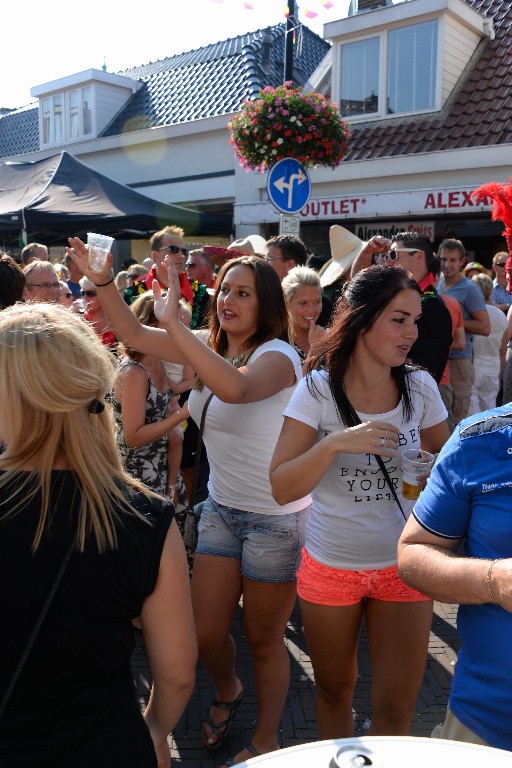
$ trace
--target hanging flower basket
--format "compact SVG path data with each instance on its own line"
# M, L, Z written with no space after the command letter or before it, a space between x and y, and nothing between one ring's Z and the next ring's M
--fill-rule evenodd
M264 172L276 162L287 157L293 157L306 166L323 165L334 169L340 164L345 154L350 133L347 124L340 116L337 105L327 100L320 94L312 91L304 93L291 87L291 82L274 88L268 86L263 90L259 99L244 102L240 112L234 116L228 126L231 135L230 141L243 169Z

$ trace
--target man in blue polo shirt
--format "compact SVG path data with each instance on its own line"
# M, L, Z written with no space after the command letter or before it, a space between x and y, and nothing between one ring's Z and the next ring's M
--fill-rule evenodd
M440 735L444 738L486 745L512 751L512 426L511 404L469 417L457 427L443 449L404 529L398 545L398 566L401 579L410 586L440 602L459 603L458 630L462 646L455 669L446 720ZM463 541L464 552L459 552Z
M474 283L463 275L462 270L466 260L464 244L459 240L446 238L439 247L438 252L441 262L442 277L437 288L439 294L451 296L460 302L466 334L466 349L450 351L450 380L452 388L452 400L449 417L454 425L458 423L468 415L471 393L474 378L472 334L490 336L490 320L482 293Z
M495 275L493 282L493 290L491 298L493 304L503 311L506 314L512 303L512 294L507 291L508 282L506 272L506 263L509 256L508 252L500 251L494 255L492 265Z

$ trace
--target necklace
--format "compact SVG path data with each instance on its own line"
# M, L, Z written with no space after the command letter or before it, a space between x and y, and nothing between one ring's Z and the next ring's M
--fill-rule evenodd
M230 357L224 354L223 358L228 362L235 367L237 367L239 362L239 358L238 356L234 357Z

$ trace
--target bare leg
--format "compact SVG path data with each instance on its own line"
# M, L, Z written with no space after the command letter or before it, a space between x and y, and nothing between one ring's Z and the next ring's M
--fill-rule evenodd
M192 597L200 660L211 673L216 685L218 698L222 701L234 701L240 693L242 685L235 672L235 662L236 648L230 630L234 615L241 593L240 560L231 558L198 554L195 558L192 580ZM226 719L226 710L212 707L211 716L215 724ZM209 743L213 745L219 739L205 726L205 731Z
M369 599L366 608L366 622L372 668L372 723L368 735L409 735L411 722L425 669L432 616L433 605L431 601L411 603L378 601Z
M301 606L307 643L315 675L317 729L318 739L347 738L353 736L354 730L352 708L353 695L357 677L357 652L363 608L363 603L342 607L318 605L301 599Z
M257 752L261 754L275 750L279 747L278 738L279 725L290 683L290 663L288 653L284 644L284 633L296 599L296 582L270 583L256 581L243 576L244 612L244 624L255 670L258 705L258 720L252 742ZM235 758L235 763L254 757L244 748Z

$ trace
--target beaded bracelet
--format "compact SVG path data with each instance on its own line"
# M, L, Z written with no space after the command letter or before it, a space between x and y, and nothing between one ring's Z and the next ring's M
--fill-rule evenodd
M489 596L492 603L496 604L493 594L492 587L492 571L494 566L497 561L498 563L498 558L491 561L489 566L487 574L487 587Z

